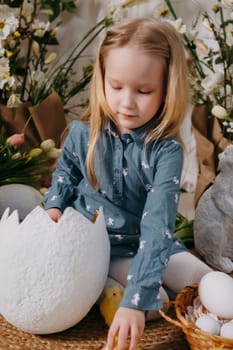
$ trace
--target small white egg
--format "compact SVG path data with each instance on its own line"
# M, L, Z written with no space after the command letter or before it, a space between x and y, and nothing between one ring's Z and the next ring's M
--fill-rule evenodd
M204 331L215 335L219 335L220 330L220 326L219 322L212 317L207 315L202 315L204 316L201 316L196 320L195 325L200 329Z
M233 278L225 273L218 271L211 271L203 276L199 283L198 292L200 299L202 303L208 311L220 317L227 319L233 319Z
M231 322L228 322L222 325L220 332L220 336L227 338L233 339L233 321L229 321Z

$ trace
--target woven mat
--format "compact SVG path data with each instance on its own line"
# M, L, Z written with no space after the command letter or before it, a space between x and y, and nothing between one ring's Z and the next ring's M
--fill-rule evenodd
M84 350L101 350L105 344L108 329L103 320L96 305L94 306L85 318L75 326L63 332L44 336L34 335L18 330L7 322L0 316L0 350ZM163 319L147 323L140 345L140 349L151 350L188 350L189 347L182 332L178 327L174 326Z

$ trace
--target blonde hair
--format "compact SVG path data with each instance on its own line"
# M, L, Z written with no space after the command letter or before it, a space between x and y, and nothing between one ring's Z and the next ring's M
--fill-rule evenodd
M163 58L166 64L165 83L165 101L160 116L155 118L145 140L145 144L151 141L169 137L172 135L178 135L179 128L185 114L190 99L189 94L188 72L183 43L175 29L167 22L151 18L137 17L114 26L107 30L105 36L100 44L97 55L93 73L90 91L90 100L88 108L82 119L90 124L90 134L89 147L86 160L87 174L90 182L94 188L98 189L98 183L95 172L94 165L94 155L97 141L102 133L107 121L112 120L116 125L116 121L106 101L104 89L105 61L110 49L123 47L129 45L149 54L153 54Z

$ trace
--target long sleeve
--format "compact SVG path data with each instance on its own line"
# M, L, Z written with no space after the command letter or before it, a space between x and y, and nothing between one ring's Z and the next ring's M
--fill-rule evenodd
M63 147L61 155L58 161L56 169L53 174L52 179L52 185L47 192L43 198L45 207L47 209L54 207L58 208L62 211L74 201L76 196L76 192L75 190L77 185L81 180L83 176L80 170L79 154L76 153L77 134L73 124L71 126L69 133Z
M141 223L141 233L138 251L134 258L128 273L128 282L121 305L127 307L146 310L156 310L162 307L159 291L162 281L162 276L168 262L172 247L174 244L178 246L181 243L173 240L173 234L180 191L180 181L183 157L181 146L175 141L163 146L158 152L153 182L149 189L142 216ZM150 167L148 164L148 172Z

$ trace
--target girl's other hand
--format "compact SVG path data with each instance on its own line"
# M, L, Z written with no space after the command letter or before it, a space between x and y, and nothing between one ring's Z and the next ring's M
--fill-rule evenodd
M120 307L117 311L114 317L113 321L111 325L108 333L107 344L107 349L112 350L116 349L114 348L115 338L117 337L118 341L117 343L117 350L135 350L138 343L143 333L145 326L145 315L144 311L140 310L130 309L131 308ZM130 346L126 347L127 343ZM128 340L130 336L130 342Z
M53 221L58 222L62 215L62 211L61 213L60 209L56 208L51 208L47 210L47 212L50 217Z

